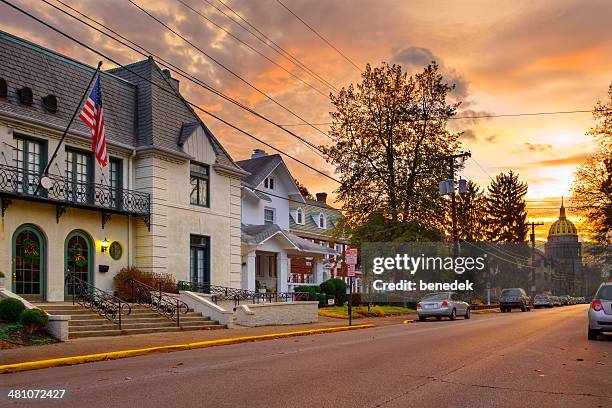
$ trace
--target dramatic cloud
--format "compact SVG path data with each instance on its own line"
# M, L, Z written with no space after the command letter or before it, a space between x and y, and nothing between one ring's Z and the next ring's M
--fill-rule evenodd
M535 143L525 142L523 145L524 149L525 149L530 152L542 152L551 151L553 148L552 144L539 144Z

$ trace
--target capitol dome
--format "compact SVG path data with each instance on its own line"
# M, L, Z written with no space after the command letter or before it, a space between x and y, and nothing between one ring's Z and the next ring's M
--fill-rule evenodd
M553 223L550 227L549 232L549 237L556 236L577 236L577 229L571 221L566 218L565 209L562 201L560 212L559 219Z

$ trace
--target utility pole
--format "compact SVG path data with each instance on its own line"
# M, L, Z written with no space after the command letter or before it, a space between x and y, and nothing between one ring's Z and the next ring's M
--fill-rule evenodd
M449 169L450 180L452 180L453 186L453 190L451 193L451 206L452 228L452 239L454 244L453 249L453 253L455 257L458 255L458 247L459 237L457 225L456 208L456 200L454 188L455 172L455 166L456 168L455 160L461 158L465 159L466 158L471 157L471 153L469 151L456 154L438 157L433 159L435 161L447 161Z
M541 222L538 223L532 222L528 224L531 228L530 238L532 249L532 260L531 265L532 269L531 274L531 281L532 285L531 290L533 297L537 292L536 284L535 261L535 227L545 225Z

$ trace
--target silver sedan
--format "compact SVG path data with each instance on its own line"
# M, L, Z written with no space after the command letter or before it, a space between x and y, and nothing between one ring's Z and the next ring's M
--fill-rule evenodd
M596 340L598 335L603 332L612 332L612 282L609 282L601 284L593 300L590 305L588 313L589 320L588 335L588 340Z
M417 305L417 314L420 321L424 321L429 317L436 317L439 321L443 317L447 317L451 320L455 320L457 316L462 316L466 319L470 319L470 308L469 304L463 301L459 300L457 294L452 292L438 292L425 295Z

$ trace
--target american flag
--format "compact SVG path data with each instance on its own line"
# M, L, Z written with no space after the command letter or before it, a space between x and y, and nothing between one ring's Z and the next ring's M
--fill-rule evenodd
M108 157L106 147L106 142L101 90L100 78L99 73L94 81L94 85L88 98L79 116L87 126L91 129L92 135L92 148L95 155L96 159L101 167L105 167L108 163Z

